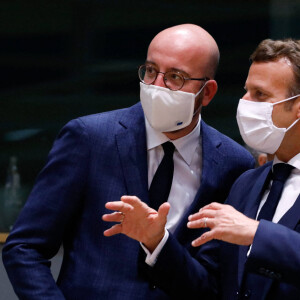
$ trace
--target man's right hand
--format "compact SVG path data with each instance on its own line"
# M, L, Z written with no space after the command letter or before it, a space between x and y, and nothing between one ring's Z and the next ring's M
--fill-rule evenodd
M147 249L152 253L164 236L165 225L167 221L167 217L170 207L170 203L163 203L159 208L158 212L151 208L135 196L122 196L121 201L107 202L105 206L107 209L116 211L110 214L106 214L102 216L102 220L109 222L121 222L118 224L114 225L103 233L108 237L121 233L144 244Z

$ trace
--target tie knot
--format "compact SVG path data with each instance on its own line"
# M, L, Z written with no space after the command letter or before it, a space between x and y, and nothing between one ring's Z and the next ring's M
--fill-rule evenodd
M165 155L168 156L173 156L173 155L175 148L174 144L168 141L168 142L163 143L162 145L164 152Z
M294 167L288 164L282 163L278 163L273 166L273 180L277 180L283 182L285 182L289 176L291 172Z

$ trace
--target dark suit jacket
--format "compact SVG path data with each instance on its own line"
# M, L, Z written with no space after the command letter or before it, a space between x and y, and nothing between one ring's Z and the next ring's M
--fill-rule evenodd
M102 233L112 225L101 220L101 216L108 212L103 205L108 201L118 201L122 195L135 195L148 203L147 158L144 117L140 103L130 108L79 118L68 123L61 131L49 155L46 165L39 175L36 184L8 239L3 251L3 260L14 289L21 299L111 299L168 299L163 292L149 283L144 272L140 272L138 265L139 243L123 235L107 238ZM243 172L253 166L253 159L242 147L202 122L201 126L203 142L203 166L201 186L193 203L179 225L174 237L188 248L191 240L198 234L196 230L192 233L186 229L187 216L211 201L224 201L234 180ZM64 248L63 262L57 284L53 281L49 268L49 259L56 254L62 243Z
M159 286L169 293L175 299L196 299L253 299L257 300L266 299L275 300L279 299L300 300L300 195L295 203L277 224L265 220L261 220L253 242L250 254L247 259L248 247L217 241L213 241L203 245L194 258L171 236L158 258L157 262L154 267L148 270L150 278ZM231 205L251 218L255 218L261 198L271 170L271 162L257 169L246 171L233 185L226 203Z

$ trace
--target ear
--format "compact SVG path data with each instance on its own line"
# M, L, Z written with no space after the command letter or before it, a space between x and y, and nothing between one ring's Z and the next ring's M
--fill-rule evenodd
M267 159L267 155L265 153L261 153L258 155L257 162L258 160L258 165L261 166L265 164L268 160Z
M297 100L296 105L296 114L298 115L296 115L299 120L300 116L300 96Z
M209 80L208 82L207 80L206 86L204 88L204 95L202 100L202 104L203 106L207 106L213 98L215 95L218 89L218 86L216 81L214 80Z

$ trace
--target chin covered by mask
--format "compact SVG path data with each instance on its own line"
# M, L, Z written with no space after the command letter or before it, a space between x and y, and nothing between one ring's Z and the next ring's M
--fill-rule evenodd
M199 95L204 88L205 84L203 86L197 94L180 91L173 91L167 88L151 85L147 85L141 82L140 83L140 98L144 113L151 127L160 132L169 132L178 130L187 127L191 122L193 117L200 109L194 113L195 98Z
M279 128L275 126L273 122L272 117L273 106L278 104L284 102L288 101L300 96L300 94L292 97L285 99L275 103L263 102L256 102L243 99L240 99L239 104L237 110L237 121L241 135L245 143L249 146L257 150L270 154L274 154L278 149L281 144L286 132L296 124L300 119L295 120L288 128Z

